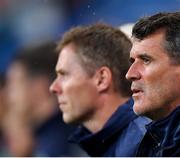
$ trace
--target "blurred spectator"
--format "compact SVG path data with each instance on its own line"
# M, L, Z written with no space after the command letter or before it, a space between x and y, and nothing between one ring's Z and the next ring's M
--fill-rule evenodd
M5 142L3 132L2 128L3 129L4 116L6 115L8 109L7 108L6 99L6 95L5 80L5 75L4 73L0 73L0 156L8 156L8 154L5 147Z
M6 113L6 108L8 108L4 105L6 105L6 101L5 88L5 78L3 73L1 73L0 76L0 129L2 127L1 124L2 126L2 121L4 117L5 111Z
M36 48L30 48L22 50L14 60L10 66L7 73L7 82L8 98L9 110L8 114L6 118L5 131L6 136L9 150L12 156L72 156L74 151L75 146L69 145L66 139L73 129L62 122L59 112L56 100L49 92L49 86L54 77L54 67L56 63L57 58L57 54L53 52L54 44L49 43Z

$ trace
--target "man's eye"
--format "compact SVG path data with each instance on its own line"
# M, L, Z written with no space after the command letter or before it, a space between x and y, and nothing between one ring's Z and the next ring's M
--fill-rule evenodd
M59 73L59 75L64 76L65 74L65 72L63 71Z
M147 65L152 61L148 58L143 58L143 61L145 65Z
M66 75L66 72L61 70L60 70L58 71L57 72L57 76L62 76Z

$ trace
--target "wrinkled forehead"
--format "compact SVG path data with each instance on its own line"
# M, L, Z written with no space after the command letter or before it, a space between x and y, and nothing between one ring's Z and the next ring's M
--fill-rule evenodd
M161 56L161 53L167 53L167 52L164 47L163 40L164 42L164 34L160 33L156 33L154 34L153 34L147 37L142 40L136 39L138 38L133 38L132 40L133 46L132 44L132 48L130 52L130 55L142 53L151 53L155 55L156 54L157 56Z

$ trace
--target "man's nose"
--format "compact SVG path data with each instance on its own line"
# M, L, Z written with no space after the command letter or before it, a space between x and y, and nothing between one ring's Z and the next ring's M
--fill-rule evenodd
M131 81L137 80L141 78L140 72L139 71L136 65L132 64L129 69L127 73L126 74L126 79L127 79Z
M51 84L49 89L51 93L55 93L56 94L59 90L59 86L57 80L58 79L55 79L52 84Z

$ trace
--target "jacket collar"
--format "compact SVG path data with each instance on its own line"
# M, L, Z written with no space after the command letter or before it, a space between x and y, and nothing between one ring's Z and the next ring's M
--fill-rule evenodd
M154 140L154 141L158 143L162 143L161 145L165 146L167 145L171 145L168 143L172 143L167 139L171 138L176 137L176 135L179 130L180 133L180 106L179 106L169 115L165 118L158 121L154 121L147 125L146 126L147 131L148 131Z
M116 111L110 118L104 126L103 129L98 132L94 134L92 134L89 130L82 126L79 126L78 128L69 139L70 142L74 142L79 144L82 148L88 152L89 150L91 154L92 153L95 151L96 151L95 155L99 154L96 152L98 151L100 155L106 150L108 146L113 139L116 139L119 134L120 131L124 129L125 126L129 124L129 122L130 122L137 117L134 113L132 107L133 109L133 99L131 98L124 104L120 106L119 107Z

